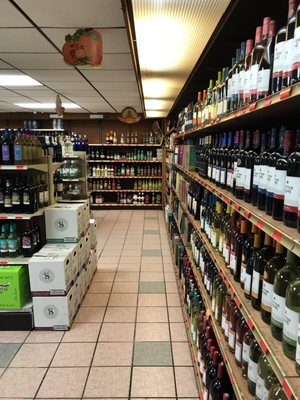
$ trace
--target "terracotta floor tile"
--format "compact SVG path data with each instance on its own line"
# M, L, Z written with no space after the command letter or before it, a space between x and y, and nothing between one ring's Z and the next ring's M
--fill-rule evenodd
M126 247L125 247L122 252L122 258L127 257L137 257L141 256L141 249L137 248L138 249L126 249Z
M135 340L138 341L144 341L142 342L151 341L162 341L166 342L170 340L169 329L169 325L166 323L137 323L136 326L136 333Z
M134 307L108 307L106 313L104 320L104 322L135 322L136 314L136 308Z
M110 297L109 303L108 305L109 307L116 306L132 306L136 307L137 305L137 293L135 294L126 294L116 293L112 293Z
M0 331L0 343L23 343L28 336L30 332L28 331Z
M115 282L135 282L139 281L139 273L137 272L117 272L115 280Z
M97 264L97 271L104 273L105 272L116 272L117 268L118 268L118 264L117 263L115 264Z
M85 390L84 394L84 398L91 397L128 397L129 393L130 373L131 367L92 367L89 376Z
M139 283L140 282L115 282L112 289L112 293L138 293Z
M166 307L138 307L137 318L137 322L168 322L167 309Z
M81 367L90 366L96 344L94 343L61 343L50 366L52 367Z
M129 342L133 341L135 324L133 323L103 323L100 334L99 341L104 342Z
M173 342L172 344L174 363L174 365L179 366L193 366L192 362L190 350L189 345L187 342Z
M29 398L33 399L38 388L47 370L46 368L7 368L1 378L1 396L4 398L10 397L21 398Z
M141 259L141 256L125 256L125 255L120 257L120 261L119 262L123 264L128 264L132 263L137 264L135 263L140 263Z
M120 263L118 266L118 272L139 272L140 270L140 264L138 263L127 263L129 264Z
M114 282L102 282L92 281L88 293L110 293L113 283Z
M140 293L139 296L138 303L139 307L142 306L149 307L160 306L165 307L166 305L166 298L165 294L158 294L154 293L152 294Z
M175 274L172 270L172 272L164 272L164 277L166 282L176 282L176 279Z
M174 282L166 282L166 292L169 293L176 293L177 295L178 291L177 284Z
M175 386L173 372L173 367L134 367L133 370L132 384L131 395L133 397L152 397L150 396L161 398L170 396L171 397L175 397Z
M106 343L100 342L97 346L94 357L92 366L131 366L132 362L133 342L123 342L115 343L117 342Z
M193 367L175 367L175 371L177 390L178 397L195 397L199 396L195 380L194 370Z
M111 264L118 263L119 261L120 256L119 255L113 256L102 256L101 254L100 260L99 258L98 264Z
M60 342L64 334L64 332L56 331L37 331L33 330L29 335L26 340L25 343L56 343Z
M12 367L48 367L53 357L59 343L44 343L26 344L25 342L12 361L10 365Z
M82 368L50 368L37 395L37 398L44 398L48 399L61 398L81 398L84 388L88 373L88 368L80 367Z
M84 307L88 306L90 307L95 306L100 307L98 306L103 306L103 307L107 306L108 301L109 297L109 294L105 293L97 293L91 294L87 293L81 306Z
M70 331L65 332L62 342L96 342L97 340L100 329L100 323L73 323L73 324Z
M140 276L140 280L143 281L163 281L164 279L164 274L161 272L148 272L142 271Z
M79 310L77 315L75 319L75 322L102 322L105 310L105 307L81 307Z

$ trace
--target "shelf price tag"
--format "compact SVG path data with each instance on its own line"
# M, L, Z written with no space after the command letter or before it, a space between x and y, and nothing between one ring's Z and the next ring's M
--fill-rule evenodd
M291 89L293 88L289 87L287 88L286 88L282 90L281 89L280 96L280 100L284 100L290 97L291 91Z
M253 321L249 318L248 317L247 321L246 321L251 330L253 330L254 326Z
M264 101L264 107L267 107L271 105L273 100L273 97L271 96L269 97L267 97Z
M235 293L234 289L231 287L230 289L230 293L233 298L235 294Z
M0 219L7 219L7 216L3 215L0 215Z
M256 102L249 105L249 111L252 112L256 110L257 103Z
M282 386L288 398L291 399L293 395L292 392L292 391L289 385L286 380L287 379L283 379L282 384Z
M274 233L273 231L272 238L277 241L281 241L282 240L282 236L280 232L275 231Z
M244 210L244 212L243 213L246 218L249 219L250 215L251 215L249 211L248 210Z
M241 307L241 302L239 297L235 297L235 301L238 307Z
M260 345L265 354L267 354L268 350L268 348L263 339L260 339L259 341L259 345Z
M229 378L232 384L234 383L234 379L232 374L229 374Z
M236 203L234 203L234 208L237 212L238 211L240 210L240 206Z
M260 220L258 220L256 225L258 225L256 226L260 229L264 226L264 222Z
M240 115L244 115L246 113L247 107L248 106L243 106L245 107L241 108L240 113Z

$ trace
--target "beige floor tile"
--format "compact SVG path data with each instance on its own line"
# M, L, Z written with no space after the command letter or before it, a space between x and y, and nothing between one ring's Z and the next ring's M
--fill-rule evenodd
M93 282L108 282L113 281L115 276L115 272L105 272L97 271L94 276L93 278Z
M92 366L129 366L132 364L132 360L133 342L121 342L117 343L115 342L107 343L100 342L97 346L94 357Z
M136 307L137 305L137 294L130 294L112 293L110 297L109 303L108 305L109 307L116 306L121 306L119 307L126 306L132 306Z
M167 301L169 308L170 306L172 307L177 306L175 307L180 307L181 305L179 294L173 293L168 293L167 296Z
M96 342L99 334L100 328L100 323L73 323L73 324L70 331L65 332L62 342Z
M47 370L46 368L7 368L1 378L1 396L4 398L29 398L33 399L38 388Z
M164 272L170 272L174 273L174 265L169 263L165 263L163 264Z
M88 307L95 306L103 306L103 307L107 306L108 301L109 297L109 294L105 293L93 293L91 294L87 293L81 306L83 307L90 306Z
M112 289L112 293L136 293L138 292L139 282L115 282Z
M136 333L135 340L138 341L169 341L170 339L169 331L169 327L168 323L137 323L136 326Z
M75 319L75 322L95 322L97 323L102 322L105 310L105 307L81 307L79 310L77 315Z
M141 250L140 248L132 249L128 249L125 247L122 252L122 258L127 257L140 257L141 255Z
M192 366L192 360L189 345L187 342L173 342L172 345L173 351L174 365L179 366Z
M173 272L164 272L165 281L168 282L176 282L176 280L175 273Z
M161 272L148 272L142 271L141 273L140 280L143 281L149 281L153 282L160 281L164 281L164 274Z
M99 340L101 342L129 342L133 341L135 324L133 323L103 323L101 329Z
M113 283L114 282L102 282L92 281L88 293L110 293Z
M132 384L131 397L142 397L147 398L152 396L153 397L163 398L164 397L175 397L175 386L173 372L173 367L134 367L133 370Z
M145 294L141 293L140 295L139 293L139 297L138 304L140 308L140 306L149 307L160 306L165 307L166 305L166 298L165 294L154 294L156 293L150 294Z
M174 342L186 342L187 340L187 338L185 326L183 322L178 322L180 323L170 323L171 336L171 340Z
M136 307L108 307L106 313L104 320L104 322L135 322L136 314Z
M137 318L137 322L168 322L167 309L166 307L138 307Z
M120 271L122 272L117 272L115 280L115 282L135 282L139 281L139 273L137 272L124 272Z
M61 343L50 366L52 367L81 367L90 366L96 344L94 343Z
M122 255L119 262L123 264L128 264L133 263L135 264L140 263L141 259L141 256L128 256Z
M103 272L116 272L117 268L118 268L118 264L117 263L115 264L97 264L97 271L105 273Z
M5 370L5 368L0 368L0 378L2 376Z
M160 263L157 264L153 263L146 263L141 265L141 272L163 272L163 265Z
M151 264L155 263L156 264L161 264L162 266L162 257L160 256L143 256L141 260L142 265L147 264Z
M116 249L115 248L113 252L110 250L112 249L106 249L105 247L101 254L101 257L112 257L112 253L113 254L113 258L114 257L120 256L122 252L122 248Z
M171 256L165 256L161 257L163 258L163 263L172 263L173 261Z
M124 247L125 248L129 250L132 249L139 249L141 250L142 249L142 245L140 242L139 244L135 243L127 243L127 241Z
M183 316L181 307L169 307L168 312L169 310L169 318L170 322L182 322L183 320Z
M127 237L124 244L124 247L127 247L128 243L130 245L134 244L141 245L143 241L142 236L140 236L135 238L133 237Z
M86 367L82 367L80 368L51 368L49 369L45 378L38 393L37 398L44 398L48 399L61 398L63 399L68 398L81 398L83 392L89 369Z
M132 263L126 264L122 263L121 265L121 262L118 266L118 272L139 272L140 270L140 264L138 263Z
M103 256L101 255L98 261L98 264L111 264L118 263L119 261L120 256L116 255L118 256Z
M194 372L193 367L175 367L175 371L177 390L178 397L195 397L199 396L198 390L197 390Z
M84 394L84 398L91 397L128 397L129 393L130 374L131 368L129 367L92 367L89 376L85 390Z
M55 343L60 342L64 334L64 332L52 331L32 331L27 338L25 342L26 343Z
M166 282L166 292L169 293L178 293L178 291L177 284L174 282Z
M0 331L0 343L23 343L30 333L29 331Z
M24 343L12 361L9 367L38 367L36 368L44 367L48 367L58 346L58 343L42 343L28 344Z

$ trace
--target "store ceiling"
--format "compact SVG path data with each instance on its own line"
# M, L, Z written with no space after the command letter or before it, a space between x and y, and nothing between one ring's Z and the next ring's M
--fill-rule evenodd
M33 110L18 107L14 103L54 103L57 92L61 97L62 101L68 103L72 102L81 106L73 112L106 113L120 112L125 106L134 106L138 112L142 112L145 103L147 116L166 116L229 3L231 0L132 0L135 22L137 53L141 67L140 70L145 100L140 97L126 26L120 0L0 0L0 74L26 74L40 82L44 86L26 87L10 87L0 86L0 112L21 112ZM61 53L65 35L73 32L80 27L93 27L101 32L103 40L103 62L100 69L84 66L74 68L64 63ZM172 47L181 61L178 65L168 63L168 59L162 60L164 52L169 59L170 53L159 47L161 35L165 38L162 43L167 51L170 35L166 37L166 30L160 32L158 24L148 31L151 45L142 42L145 37L141 34L141 24L145 24L145 18L152 19L162 15L189 28L189 36L181 38L181 46ZM152 79L162 79L168 83L170 90L156 95ZM141 52L144 47L152 53L152 60L150 64L145 63L145 51ZM53 112L53 109L44 109L43 112ZM152 92L149 96L149 81Z

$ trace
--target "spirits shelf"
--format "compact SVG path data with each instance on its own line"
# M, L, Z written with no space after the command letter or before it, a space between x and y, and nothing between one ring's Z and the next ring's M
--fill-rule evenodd
M174 139L189 137L192 135L208 131L210 132L229 127L233 123L236 125L241 126L241 124L246 124L262 117L265 118L274 118L274 114L277 117L286 117L287 113L297 112L299 104L300 89L300 85L299 83L284 89L263 99L243 107L235 111L231 112L212 121L194 128L188 131L176 135Z
M103 189L101 190L90 190L89 193L97 192L104 193L108 192L109 193L117 193L121 192L128 193L134 192L138 193L145 192L158 192L158 193L162 191L163 190L152 190L146 189L148 190L142 189L127 189L113 190ZM1 219L1 215L0 217Z
M206 309L206 316L210 315L211 319L211 324L215 334L216 338L218 344L223 357L224 362L226 366L230 380L232 384L237 399L244 400L253 399L253 396L249 392L247 386L247 382L242 376L242 371L240 367L238 367L235 361L235 356L231 352L220 327L217 323L215 319L214 315L212 315L212 307L211 300L203 284L201 275L194 262L191 250L189 248L182 235L181 234L181 238L186 248L189 260L191 262L193 273L195 278L203 300L204 300ZM180 233L180 225L178 221L174 216L177 227Z
M0 264L1 266L6 265L25 265L23 264L27 265L29 261L29 258L26 258L22 256L15 258L0 258Z
M163 205L161 204L139 204L141 203L135 204L130 203L132 204L107 203L98 204L94 203L90 203L90 206L97 207L160 207Z
M62 179L62 182L67 182L65 183L71 182L69 183L76 182L85 181L85 178L83 177L79 178L69 179Z
M46 128L40 129L36 128L34 129L28 129L31 131L35 131L39 132L37 131L46 132L63 132L66 130L61 128L53 129L54 128L44 129Z
M270 326L261 320L260 312L256 310L251 306L251 302L245 298L244 294L238 282L235 282L232 275L226 267L225 263L219 252L214 249L204 233L201 230L199 222L195 220L178 194L173 187L173 191L179 200L182 207L191 223L201 239L217 268L228 289L230 294L240 309L249 327L252 331L262 349L266 355L271 366L283 387L288 397L289 398L300 399L300 385L294 385L297 374L295 370L295 362L285 356L282 349L282 343L278 341L272 336Z
M6 213L0 214L0 220L30 220L30 219L38 216L42 216L44 214L45 208L42 208L32 214L27 214L19 213L21 214Z
M0 170L8 171L12 171L31 170L37 170L39 171L48 172L48 167L49 169L48 163L45 163L41 164L37 164L19 165L0 165Z
M177 129L174 127L172 128L166 132L167 137L168 136L174 133L176 133Z
M163 177L161 176L102 176L98 177L88 176L89 179L160 179Z
M96 144L89 144L89 146L106 147L161 147L161 145L156 143L156 144L121 144L103 144L100 143Z
M125 159L127 160L88 160L89 163L162 163L162 161L154 160L156 161L148 160L131 160Z
M300 256L300 235L296 229L284 226L282 222L273 220L272 217L267 215L266 213L259 210L251 204L247 203L242 200L238 200L228 191L219 187L207 180L202 178L193 171L189 171L177 164L172 164L178 169L195 181L199 182L204 187L228 204L247 219L274 239L279 242L285 247Z

